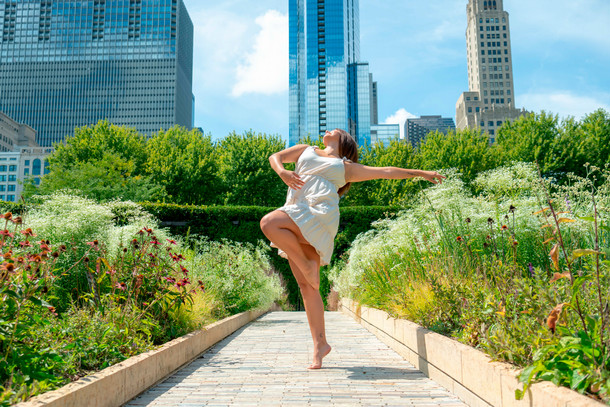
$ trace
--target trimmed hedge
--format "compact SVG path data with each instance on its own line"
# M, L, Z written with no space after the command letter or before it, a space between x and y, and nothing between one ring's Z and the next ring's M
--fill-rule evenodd
M254 244L258 244L261 240L268 245L268 241L260 229L260 219L266 214L278 208L272 207L246 206L205 206L183 205L160 203L146 203L140 204L144 209L158 218L162 227L168 227L172 234L186 237L192 235L206 236L211 240L218 241L225 239L238 242L246 242ZM338 233L335 242L335 248L331 262L335 262L346 252L357 235L370 229L371 223L380 219L394 216L403 208L384 206L346 206L341 208L341 219ZM297 309L301 309L301 300L298 286L291 272L287 261L279 256L276 250L271 250L270 257L273 265L281 274L286 284L289 302ZM0 202L0 206L4 212L9 210L15 213L22 213L24 209L23 203ZM325 301L330 288L324 272L321 275L321 294Z

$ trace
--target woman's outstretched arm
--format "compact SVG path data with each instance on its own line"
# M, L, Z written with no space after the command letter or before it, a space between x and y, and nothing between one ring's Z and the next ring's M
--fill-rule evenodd
M371 167L355 163L345 162L345 174L346 182L357 182L378 179L404 179L408 178L421 177L436 184L442 182L446 177L434 171L428 171L413 169L406 169L395 167Z

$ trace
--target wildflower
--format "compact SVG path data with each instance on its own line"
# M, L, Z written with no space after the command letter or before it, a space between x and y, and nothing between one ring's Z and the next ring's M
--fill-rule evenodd
M0 235L5 236L12 237L10 238L14 237L14 234L9 231L10 230L5 229L0 231Z
M187 278L183 278L183 279L176 282L176 287L179 288L185 286L190 283L189 279Z
M11 220L12 218L12 213L10 212L8 212L1 216L3 217L3 218L7 220Z
M94 240L91 242L90 242L85 243L95 250L98 251L100 250L99 245L99 244L98 240Z
M31 228L27 228L27 229L20 231L20 233L26 235L26 236L30 236L34 237L37 236L32 230Z
M23 223L23 220L21 216L17 216L17 217L13 219L13 222L17 225L19 225Z
M56 311L56 308L52 306L49 306L47 307L50 313L55 316L59 316L58 315Z
M171 239L166 239L168 242L169 243L173 245L177 245L177 242L175 240Z
M151 243L154 245L161 245L161 244L156 238L152 240Z
M486 238L487 240L491 240L491 236L489 235L487 235Z
M26 240L27 241L23 241L19 242L19 245L23 248L28 247L32 247L32 245L30 241Z
M59 248L60 253L61 252L65 252L67 249L66 245L62 244Z
M127 248L123 248L123 252L125 253L129 250Z
M164 279L168 282L169 282L173 284L176 282L175 278L171 277L164 277Z
M490 225L494 223L494 220L492 218L488 218L488 219L487 221L489 225L490 223Z
M200 280L198 280L198 284L200 289L201 289L202 292L205 292L205 288L204 283Z
M121 282L116 282L114 286L114 287L124 291L127 288L125 283Z
M137 232L139 235L142 235L146 232L144 231L146 230L142 229Z
M517 209L512 205L510 205L509 210L511 213L515 213L513 212Z
M185 276L187 276L189 271L184 266L180 266L181 270Z
M4 259L6 259L7 260L12 258L12 253L13 255L12 251L9 250L9 251L3 254Z
M530 263L532 262L528 263L528 268L531 276L534 277L535 273L534 275L534 269L532 263Z
M465 219L466 223L471 223L471 219L469 217Z
M0 264L0 269L5 270L8 272L13 272L15 267L13 263L4 262L1 266Z
M25 260L23 256L19 256L15 261L18 263L23 264Z
M461 236L457 236L457 241L462 241L463 240Z
M483 246L485 248L489 247L489 245L486 241L485 243L484 241Z
M111 269L109 270L105 273L111 276L115 275L116 274L116 270L115 269Z
M87 263L90 261L89 257L85 256L83 259L84 262Z
M502 225L501 229L504 230L508 229L508 226L506 225Z
M514 242L513 240L513 246L515 246L515 248L518 244L519 243L515 240Z

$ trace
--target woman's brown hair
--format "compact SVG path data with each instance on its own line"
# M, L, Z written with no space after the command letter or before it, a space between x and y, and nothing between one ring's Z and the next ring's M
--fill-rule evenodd
M336 129L340 136L339 141L339 155L343 158L345 158L352 162L357 163L358 161L358 147L356 142L352 136L347 132L341 129ZM351 183L347 183L339 189L338 194L340 197L345 195L348 191L350 189Z

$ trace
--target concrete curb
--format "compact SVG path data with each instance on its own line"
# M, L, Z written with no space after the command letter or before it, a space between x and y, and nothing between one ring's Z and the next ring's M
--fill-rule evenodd
M523 387L516 378L518 371L508 363L494 362L482 352L444 336L428 330L410 321L392 318L386 312L364 306L348 299L341 299L339 310L350 316L429 377L450 391L470 406L475 407L483 406L506 407L597 407L605 405L565 387L558 387L549 382L536 383L530 387L523 400L515 400L515 390Z
M64 386L59 389L42 394L26 402L18 403L16 407L36 407L40 406L65 407L106 407L121 406L199 356L212 346L248 323L254 320L267 312L277 310L276 305L269 309L248 311L227 318L209 325L202 329L173 340L165 344L158 349L135 356L101 371Z

